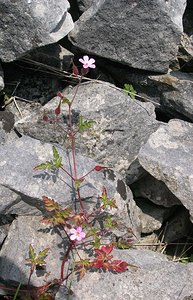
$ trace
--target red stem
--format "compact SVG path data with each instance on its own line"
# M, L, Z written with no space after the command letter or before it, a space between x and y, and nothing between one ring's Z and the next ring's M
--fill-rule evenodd
M31 279L31 277L33 273L34 268L33 270L31 266L30 271L30 272L27 285L29 287Z
M60 169L62 169L74 182L75 179L70 173L61 166L60 165Z
M61 274L60 278L62 282L64 281L66 277L64 277L64 267L67 260L67 258L69 254L69 253L73 247L73 243L71 242L69 245L65 255L62 261L61 268Z

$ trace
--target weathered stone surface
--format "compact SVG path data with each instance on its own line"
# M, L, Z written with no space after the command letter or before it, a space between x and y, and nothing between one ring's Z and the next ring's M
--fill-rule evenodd
M149 78L154 81L154 84L157 85L161 93L160 103L163 110L164 110L175 116L184 116L193 121L193 75L185 73L179 72L170 72L170 74L163 75L157 76L150 76Z
M21 193L17 193L10 189L4 186L0 185L0 215L14 214L19 215L39 215L42 213L41 212L37 207L33 206L34 202L30 197L24 196L23 195L23 198Z
M97 2L97 0L77 0L77 2L80 12L83 12L90 8L93 4Z
M181 71L189 73L193 71L193 64L192 60L193 54L193 35L189 37L186 33L183 33L181 37L181 42L179 47L179 51L178 55L181 68ZM192 13L191 11L191 15L192 17ZM193 9L192 10L193 12Z
M151 233L161 228L162 225L164 221L170 214L170 210L167 208L157 206L149 201L141 198L135 200L137 204L137 205L140 209L139 219L141 220L141 232L146 234Z
M73 284L72 288L76 300L82 299L82 295L84 295L84 300L114 299L119 300L126 299L130 300L135 299L144 299L153 300L157 299L172 300L170 299L179 300L183 300L185 296L189 296L193 294L193 287L190 278L193 278L193 264L185 265L167 261L166 257L161 254L146 250L131 250L127 251L117 251L114 256L119 259L124 260L139 267L137 270L130 267L127 272L120 274L113 274L109 272L103 273L87 273L84 278L77 283Z
M2 244L8 233L9 227L8 225L1 225L0 228L0 249L2 245Z
M46 65L54 67L63 71L68 71L70 68L74 55L69 51L60 45L58 44L50 44L52 45L48 45L35 49L25 56L26 59L31 59Z
M46 272L50 272L49 280L52 280L56 278L60 278L61 254L65 252L65 245L62 240L62 237L54 231L50 230L48 225L45 225L40 222L43 217L38 217L26 216L24 217L20 216L11 224L9 232L7 237L0 252L0 280L20 282L27 285L30 270L30 266L26 263L25 259L29 257L29 245L32 244L36 253L38 253L46 248L49 248L48 256L46 259ZM31 284L38 286L44 284L44 280L45 270L39 272L36 270L32 276Z
M4 89L4 73L2 68L0 64L0 91Z
M0 145L2 145L6 143L6 142L10 142L16 138L16 135L14 131L13 132L14 121L15 123L14 116L11 112L4 111L0 111Z
M177 209L177 210L169 220L168 220L164 234L163 241L163 242L170 243L185 237L189 236L189 234L191 234L193 228L191 227L193 226L189 219L189 214L187 210L183 207L182 206Z
M24 203L22 208L25 215L27 207L30 214L44 211L42 197L44 195L54 199L64 207L68 205L75 205L76 195L74 187L71 178L64 173L55 169L50 171L34 171L35 166L53 159L52 145L47 143L43 144L40 141L24 136L11 144L0 147L1 166L0 171L0 184L14 191L21 196ZM86 209L90 210L94 208L97 202L98 197L102 191L102 187L105 186L109 197L115 198L118 209L114 209L110 211L113 217L121 221L124 226L122 230L117 232L118 236L127 231L127 227L132 228L133 232L138 235L140 234L139 225L139 221L136 217L137 210L130 189L126 187L125 183L112 171L108 172L92 172L86 177L80 188L81 197L86 205ZM97 165L96 161L76 154L77 174L81 177L86 174ZM65 168L70 174L74 174L72 167L71 153L62 151L61 147L57 148L62 157ZM10 205L13 213L14 209L18 209L18 205L22 207L22 202L12 203L10 200Z
M80 113L84 119L93 120L96 122L93 126L91 131L87 131L82 135L76 135L76 148L84 155L92 157L102 164L113 167L116 171L120 172L124 175L129 166L136 160L140 147L146 142L150 134L156 130L160 123L155 119L154 106L150 103L143 103L133 100L114 87L103 83L88 83L80 85L76 99L73 104L73 114L74 122L77 123ZM43 141L53 141L62 144L65 142L66 147L69 147L69 143L65 138L64 132L57 123L44 122L42 119L43 115L43 110L17 122L14 127L22 134L25 134L36 138ZM43 109L50 118L54 118L53 112L59 102L59 98L55 97ZM72 99L76 88L68 92L64 91L64 95L70 100ZM63 105L63 113L61 117L62 123L67 117L67 107ZM138 172L139 162L134 167L133 177ZM67 129L65 123L64 129Z
M161 125L157 131L151 135L148 141L141 149L139 153L139 162L149 173L157 179L163 181L169 189L182 203L190 212L191 217L193 217L193 190L192 186L193 178L193 159L192 154L193 142L193 124L179 120L172 120L166 125Z
M186 0L182 0L178 1L178 0L165 1L159 0L160 4L162 5L162 9L166 11L166 13L168 13L171 19L174 23L175 24L183 31L183 14L185 10L186 6Z
M74 45L86 52L98 55L130 66L130 67L158 72L167 72L170 63L176 56L182 30L182 18L185 6L185 0L169 2L162 0L138 0L133 3L133 1L122 0L118 1L99 0L92 5L91 8L84 12L76 23L74 29L70 33L70 39Z
M18 6L17 2L9 0L2 0L0 6L1 15L0 22L0 39L1 43L0 52L0 57L3 61L8 62L13 60L19 57L27 51L48 44L56 42L68 34L73 27L73 22L69 13L68 14L69 4L68 0L50 1L46 0L40 1L35 0L31 1L21 0Z
M155 179L154 177L147 173L145 177L142 178L136 182L131 186L131 188L136 198L145 198L158 205L160 205L166 207L171 207L175 205L180 205L181 203L177 197L173 194L163 182Z

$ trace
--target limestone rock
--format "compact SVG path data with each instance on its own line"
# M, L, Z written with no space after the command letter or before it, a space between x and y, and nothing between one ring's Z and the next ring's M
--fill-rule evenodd
M157 206L149 201L148 201L145 199L139 198L141 199L135 199L136 202L138 207L140 208L139 218L141 221L141 232L145 234L148 234L153 232L156 231L161 228L165 219L171 214L170 209L162 207Z
M79 152L95 159L102 164L112 167L123 175L130 166L136 159L140 148L147 140L150 134L156 130L160 123L155 119L154 106L150 103L143 103L135 101L128 97L121 91L117 90L114 86L107 84L94 82L90 83L82 84L79 88L77 96L73 104L73 120L76 125L81 114L83 119L92 120L97 122L93 124L92 129L85 132L81 135L76 135L76 147ZM47 141L57 142L61 144L65 143L66 148L70 146L63 131L67 129L66 121L68 112L66 106L63 106L63 111L60 122L64 123L64 130L57 123L45 122L42 119L44 113L50 116L50 118L54 118L53 112L59 102L59 98L55 96L48 104L44 106L43 110L21 120L15 123L15 128L22 134L28 135L43 141ZM70 101L72 99L76 88L68 92L64 90L63 93ZM139 163L134 166L135 172L131 172L133 177L138 173ZM138 176L137 174L135 180Z
M80 12L83 12L90 8L97 0L77 0L77 2Z
M192 121L193 119L193 95L192 97L193 91L193 75L191 74L180 72L169 72L171 73L164 75L152 76L148 77L153 81L156 86L157 84L159 90L161 94L160 102L162 109L177 117L181 115L181 118L186 117Z
M28 51L43 45L54 43L66 36L73 27L73 20L68 12L69 6L69 2L66 0L51 1L45 0L40 1L36 0L31 1L21 0L18 5L17 1L6 0L2 0L0 6L1 15L0 26L0 39L1 43L0 52L0 57L5 63L16 59Z
M170 243L178 240L182 238L186 237L190 235L192 231L192 224L189 219L189 214L187 210L183 207L179 207L177 210L171 217L168 221L167 224L163 240L163 242Z
M0 91L4 89L4 73L2 68L0 64Z
M17 199L13 201L10 199L6 201L5 210L7 211L9 205L9 210L13 213L20 213L26 214L26 209L31 214L38 214L45 212L43 203L42 196L47 196L58 202L62 207L78 205L74 186L70 177L60 170L54 169L47 171L34 171L35 167L40 164L53 159L52 144L44 143L29 137L24 136L14 142L0 147L1 166L0 171L0 184L20 195L22 199ZM122 229L117 232L118 235L124 234L128 227L132 229L134 233L138 236L140 235L140 225L137 216L136 206L129 188L127 188L123 180L116 174L112 171L92 172L86 177L80 188L81 198L83 199L86 210L91 212L95 207L98 200L98 196L101 195L103 186L105 186L109 197L116 200L117 209L113 209L109 212L115 219L120 220L123 225ZM93 160L76 154L77 174L81 177L86 174L98 164ZM70 152L62 151L61 147L57 147L58 151L61 155L63 164L66 170L71 174L73 165Z
M35 49L29 53L24 56L24 59L28 59L32 60L36 62L40 62L40 67L42 63L43 64L45 65L54 67L62 71L69 71L74 55L69 51L60 45L56 43L54 44L48 45ZM52 71L52 70L53 69L49 70Z
M168 2L164 0L138 0L134 2L125 0L116 1L100 0L95 2L88 10L84 12L76 23L74 30L71 31L69 36L72 43L85 52L98 55L127 65L134 68L149 70L156 72L167 72L170 62L176 58L182 27L182 18L185 7L185 0Z
M139 180L130 186L133 192L135 197L139 198L143 198L147 199L156 204L159 205L166 207L171 207L175 205L180 205L181 203L178 198L174 195L162 181L156 180L156 178L147 173L146 175Z
M23 284L27 284L30 268L25 259L29 257L29 245L32 244L36 253L38 253L46 248L50 249L48 253L46 268L40 271L36 270L32 276L31 284L38 286L44 283L46 272L50 272L49 280L52 280L56 278L60 278L61 254L61 247L60 249L59 245L64 244L60 235L53 231L49 230L49 226L41 223L42 217L20 216L14 221L11 226L7 237L0 252L0 280L11 281L16 282L20 282ZM62 251L66 251L64 247Z
M169 189L181 202L189 211L192 219L193 215L193 187L192 189L193 181L193 159L192 154L193 142L193 124L179 120L172 120L166 125L161 125L157 131L151 135L148 141L141 149L139 153L139 162L149 173L157 179L163 181Z
M193 294L193 287L190 279L193 275L193 264L179 264L167 261L166 257L162 254L156 253L149 250L123 250L115 252L115 258L126 261L139 267L137 269L129 267L127 272L119 274L114 274L109 272L99 273L94 272L86 274L84 278L72 286L72 289L76 300L82 299L82 295L84 295L84 300L114 299L118 300L125 299L144 299L155 300L155 294L157 299L172 300L170 299L179 300L183 300L185 296L189 296Z

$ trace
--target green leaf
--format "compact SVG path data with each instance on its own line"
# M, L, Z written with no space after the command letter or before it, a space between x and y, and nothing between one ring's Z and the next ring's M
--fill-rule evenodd
M67 105L71 104L71 103L67 97L63 97L62 100L63 105L64 104L69 104Z
M30 243L29 248L29 258L30 260L34 260L36 258L36 254L32 245Z
M120 249L128 249L132 247L130 243L129 245L124 239L120 238L119 238L117 243L117 247Z
M45 224L49 224L50 223L54 226L61 224L65 224L66 226L70 225L68 223L67 225L66 218L68 218L72 211L72 209L70 208L66 208L66 209L58 211L53 215L45 218L41 221Z
M59 154L55 146L52 146L53 154L53 159L54 165L56 168L60 168L62 165L62 158Z
M117 208L116 203L117 202L113 199L110 199L106 196L108 195L103 194L101 198L101 200L105 209L106 208L109 206L111 208Z
M86 237L95 236L96 236L97 232L101 231L99 230L101 229L92 228L87 232Z
M46 257L49 250L49 248L45 248L44 250L40 251L37 258L40 259L45 259L45 257Z
M34 168L36 170L45 170L46 169L51 170L54 165L53 164L53 163L47 161L46 163L43 163L39 165Z
M135 89L133 88L132 84L124 84L124 89L125 93L131 97L133 99L135 99L136 95L137 94Z
M80 115L78 125L79 131L81 134L85 131L83 130L90 129L94 123L96 123L95 121L91 120L85 120L83 121L82 115Z
M96 234L94 237L94 244L93 244L95 249L99 249L101 245L100 240L100 239Z
M74 182L74 185L76 190L80 188L81 184L84 180L84 178L78 178L80 179L76 179Z
M117 224L116 221L112 220L112 218L110 214L108 214L106 218L106 219L103 224L104 226L105 227L109 227L107 228L112 229L116 228Z

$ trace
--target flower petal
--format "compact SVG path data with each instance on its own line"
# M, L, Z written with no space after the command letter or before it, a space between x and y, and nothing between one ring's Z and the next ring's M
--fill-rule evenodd
M76 235L72 235L71 234L70 239L73 240L77 239L77 236Z
M90 57L89 64L94 64L95 63L95 59L91 58Z
M79 62L81 62L83 65L85 63L83 59L81 58L80 57Z
M87 233L81 232L80 235L82 238L85 238L86 234Z
M93 65L89 65L89 68L95 68L96 67L95 64L91 64Z
M76 230L76 232L81 233L82 231L82 227L79 226Z
M89 58L86 54L85 56L83 56L84 63L87 64L89 62Z
M75 234L77 231L75 228L71 228L70 231L71 234Z

